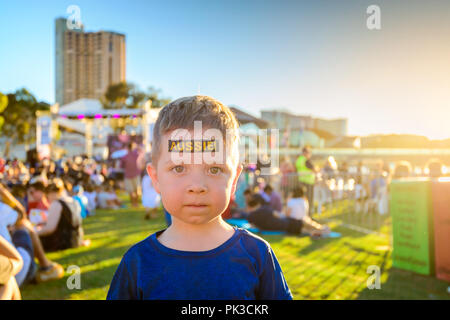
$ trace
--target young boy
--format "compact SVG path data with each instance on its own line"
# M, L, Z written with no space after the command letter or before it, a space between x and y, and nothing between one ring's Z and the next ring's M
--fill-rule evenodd
M239 145L238 124L231 110L212 98L204 96L192 96L174 101L161 110L154 127L152 151L152 163L146 167L156 190L160 194L163 205L172 217L172 224L167 228L157 232L135 245L126 252L112 280L107 299L293 299L273 250L267 242L245 230L230 226L221 217L235 191L237 181L242 169L239 163ZM214 139L205 136L211 131L215 132Z

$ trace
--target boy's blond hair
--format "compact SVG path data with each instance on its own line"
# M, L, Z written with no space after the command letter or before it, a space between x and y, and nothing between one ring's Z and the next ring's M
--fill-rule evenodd
M201 121L203 129L218 129L221 133L226 143L225 144L233 150L234 163L237 163L239 159L239 153L238 149L239 141L239 135L238 131L239 125L233 112L226 106L217 100L208 96L195 95L187 97L180 98L168 104L160 111L153 130L152 149L151 155L153 165L156 166L160 151L162 136L174 130L179 129L194 130L194 121Z

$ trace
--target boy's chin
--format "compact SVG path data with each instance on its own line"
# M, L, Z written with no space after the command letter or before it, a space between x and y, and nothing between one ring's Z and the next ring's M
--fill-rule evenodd
M177 218L181 220L185 223L195 225L201 225L206 224L217 218L218 215L204 215L190 214L188 213L180 217Z

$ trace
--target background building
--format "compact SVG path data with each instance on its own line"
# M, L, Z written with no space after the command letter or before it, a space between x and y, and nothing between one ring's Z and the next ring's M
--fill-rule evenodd
M314 118L310 116L300 115L296 115L286 111L272 110L274 111L261 111L261 118L266 121L269 122L272 128L277 128L280 130L316 130L328 132L334 136L346 136L347 134L348 121L344 118L336 119L328 119Z
M329 119L313 118L312 116L304 115L297 115L293 114L288 111L270 110L261 111L261 118L265 121L269 123L271 128L276 128L280 130L280 146L285 147L300 147L306 145L308 145L319 148L323 148L329 141L340 141L347 136L348 121L344 118L336 119Z
M104 31L94 32L84 32L84 28L69 30L67 27L67 20L64 18L58 18L55 22L55 101L61 105L63 105L82 98L101 99L109 85L126 80L126 62L125 35L120 33Z

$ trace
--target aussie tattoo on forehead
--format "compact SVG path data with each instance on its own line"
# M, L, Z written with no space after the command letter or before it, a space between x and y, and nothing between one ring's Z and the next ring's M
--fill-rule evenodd
M168 140L168 151L171 152L216 152L219 150L218 145L219 141L214 139L210 140Z

